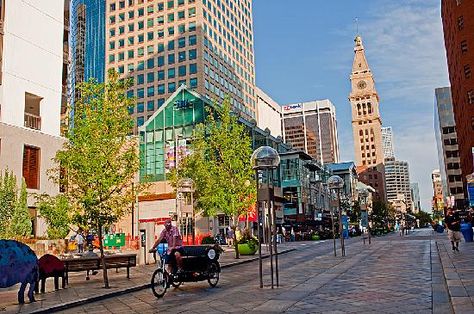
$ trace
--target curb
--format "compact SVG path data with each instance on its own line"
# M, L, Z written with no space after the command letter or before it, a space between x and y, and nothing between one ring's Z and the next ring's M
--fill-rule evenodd
M149 284L145 284L127 288L125 289L102 294L103 295L86 298L81 299L40 309L28 313L38 314L49 313L66 310L67 309L91 303L101 301L110 298L130 293L136 292L141 290L150 288L152 284L148 283ZM256 257L250 259L234 262L221 266L221 268L228 268L239 265L250 263L258 260L260 258ZM296 248L289 249L283 250L277 254L282 255L296 250ZM266 255L261 257L264 259L269 258L270 255Z

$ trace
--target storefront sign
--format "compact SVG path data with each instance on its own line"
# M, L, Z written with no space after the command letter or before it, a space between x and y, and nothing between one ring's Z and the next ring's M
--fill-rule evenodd
M191 100L185 99L181 99L183 100L176 100L174 103L175 108L178 109L185 109L191 107L192 107L193 103Z

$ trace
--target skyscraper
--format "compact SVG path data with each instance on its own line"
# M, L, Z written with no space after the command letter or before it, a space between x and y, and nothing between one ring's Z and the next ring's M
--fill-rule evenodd
M447 199L443 200L450 205L460 208L464 208L465 198L459 154L459 146L457 137L456 126L453 111L453 106L450 87L444 87L435 89L435 115L434 120L435 136L437 144L439 165L444 197ZM454 199L455 204L451 204L451 195Z
M373 75L368 65L364 50L361 37L357 35L355 39L354 57L350 79L352 88L349 97L352 109L352 123L356 165L362 182L373 187L376 191L375 198L385 200L384 162L384 158L381 129L382 122L379 110L379 97L375 87L375 83Z
M474 171L473 161L474 135L474 79L473 75L474 65L474 0L441 0L441 10L448 67L452 96L453 109L459 148L459 155L464 187L466 186L466 176L471 175Z
M286 105L282 106L282 122L283 138L286 143L290 143L295 150L302 150L317 160L322 163L335 163L339 162L339 149L336 114L335 107L328 99L324 100L314 101Z
M413 205L413 211L414 213L418 213L421 209L421 203L420 196L419 187L418 183L410 183L411 197Z
M24 178L28 193L56 195L59 191L58 185L50 181L47 170L53 167L53 159L57 151L62 146L63 140L60 136L60 120L62 95L64 56L64 20L65 14L64 1L46 1L34 7L29 1L3 0L0 4L0 58L1 62L0 99L1 108L0 119L0 172L6 169L16 175L18 187ZM41 223L34 196L28 198L28 205L33 223L33 235L44 236L46 224Z
M382 143L383 147L384 159L390 158L394 158L394 151L393 138L392 127L383 127L381 128L382 134Z
M257 101L257 127L261 128L262 130L269 129L272 136L282 136L281 113L282 109L280 105L273 100L273 99L260 89L261 88L256 87Z
M399 161L392 157L385 160L385 171L386 189L387 201L391 202L396 204L400 202L404 203L405 207L405 210L412 208L412 199L410 186L409 171L409 164L405 161Z
M69 43L70 49L70 56L68 92L69 101L72 105L77 95L76 85L82 82L87 81L91 78L95 78L99 82L105 81L105 0L71 0L70 5L70 39Z
M132 77L135 83L128 95L137 97L137 105L129 110L136 119L136 125L141 126L165 101L180 85L185 84L199 93L220 102L228 95L232 106L246 118L256 118L256 104L252 9L252 0L228 0L224 1L190 0L148 1L140 0L107 0L106 39L106 69L114 68L124 77Z

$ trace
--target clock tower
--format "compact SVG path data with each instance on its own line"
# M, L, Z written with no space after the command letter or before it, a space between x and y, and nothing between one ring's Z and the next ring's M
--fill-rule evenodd
M359 175L359 180L373 187L376 191L376 197L381 200L385 200L384 159L382 144L382 140L381 127L382 123L379 110L379 97L375 88L375 82L367 61L364 50L361 36L356 36L355 41L354 54L354 59L350 78L351 82L351 92L349 96L352 112L352 123L355 153L355 160Z

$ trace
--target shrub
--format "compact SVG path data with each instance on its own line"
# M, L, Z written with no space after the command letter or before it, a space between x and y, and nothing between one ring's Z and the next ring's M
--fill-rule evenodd
M257 238L253 236L252 235L249 229L245 229L242 233L242 235L240 239L238 240L238 244L249 244L247 245L251 248L249 249L255 250L259 243Z

